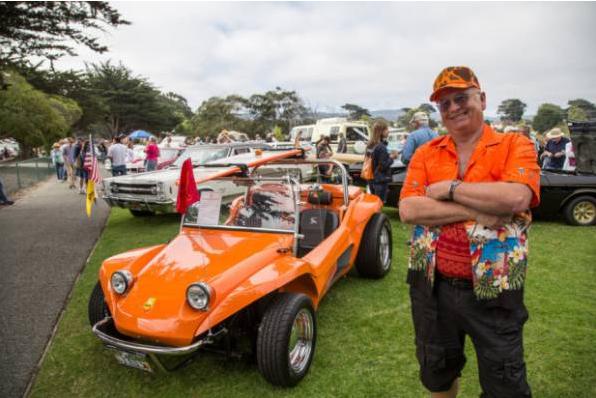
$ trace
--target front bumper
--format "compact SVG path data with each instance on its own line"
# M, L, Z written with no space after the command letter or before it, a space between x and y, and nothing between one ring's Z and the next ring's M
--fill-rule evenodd
M112 317L107 317L95 324L92 329L93 332L106 346L123 350L147 354L168 355L174 356L191 354L203 346L213 342L212 338L215 337L215 334L210 334L190 345L179 347L153 345L140 343L132 340L118 333L114 325Z
M118 207L136 210L143 210L155 212L170 213L175 213L174 203L170 198L162 201L157 199L150 199L152 200L134 198L116 197L108 195L104 195L103 198L110 207Z

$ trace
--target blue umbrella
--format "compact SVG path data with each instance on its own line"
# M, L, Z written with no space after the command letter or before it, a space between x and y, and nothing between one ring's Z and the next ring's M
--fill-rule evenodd
M147 139L154 136L152 134L146 131L142 130L137 130L129 134L128 138L133 139Z

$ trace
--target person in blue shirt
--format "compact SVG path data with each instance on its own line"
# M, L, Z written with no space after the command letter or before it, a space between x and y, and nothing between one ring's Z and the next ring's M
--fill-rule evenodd
M407 139L402 152L401 161L407 166L417 148L438 136L438 134L429 127L429 120L428 115L424 112L416 112L409 123L414 126L414 130L409 135Z

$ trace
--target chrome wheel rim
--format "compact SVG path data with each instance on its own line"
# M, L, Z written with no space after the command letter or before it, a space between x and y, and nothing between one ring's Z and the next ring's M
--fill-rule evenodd
M289 364L292 370L296 373L300 373L305 369L309 362L312 352L314 332L314 323L312 315L310 311L304 308L297 313L293 323L288 349L289 355Z
M381 231L379 238L379 256L381 260L381 263L383 270L387 270L390 265L390 242L389 233L386 226L384 226Z
M581 201L574 207L573 212L574 219L581 224L590 224L595 220L596 216L596 205L589 201Z

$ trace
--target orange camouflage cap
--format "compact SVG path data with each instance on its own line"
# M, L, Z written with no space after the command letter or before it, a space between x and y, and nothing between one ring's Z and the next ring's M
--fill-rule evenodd
M469 67L463 66L451 66L443 69L436 78L433 85L433 92L430 97L430 101L435 102L439 96L440 92L447 88L456 88L465 89L473 87L480 89L480 84L475 74Z

